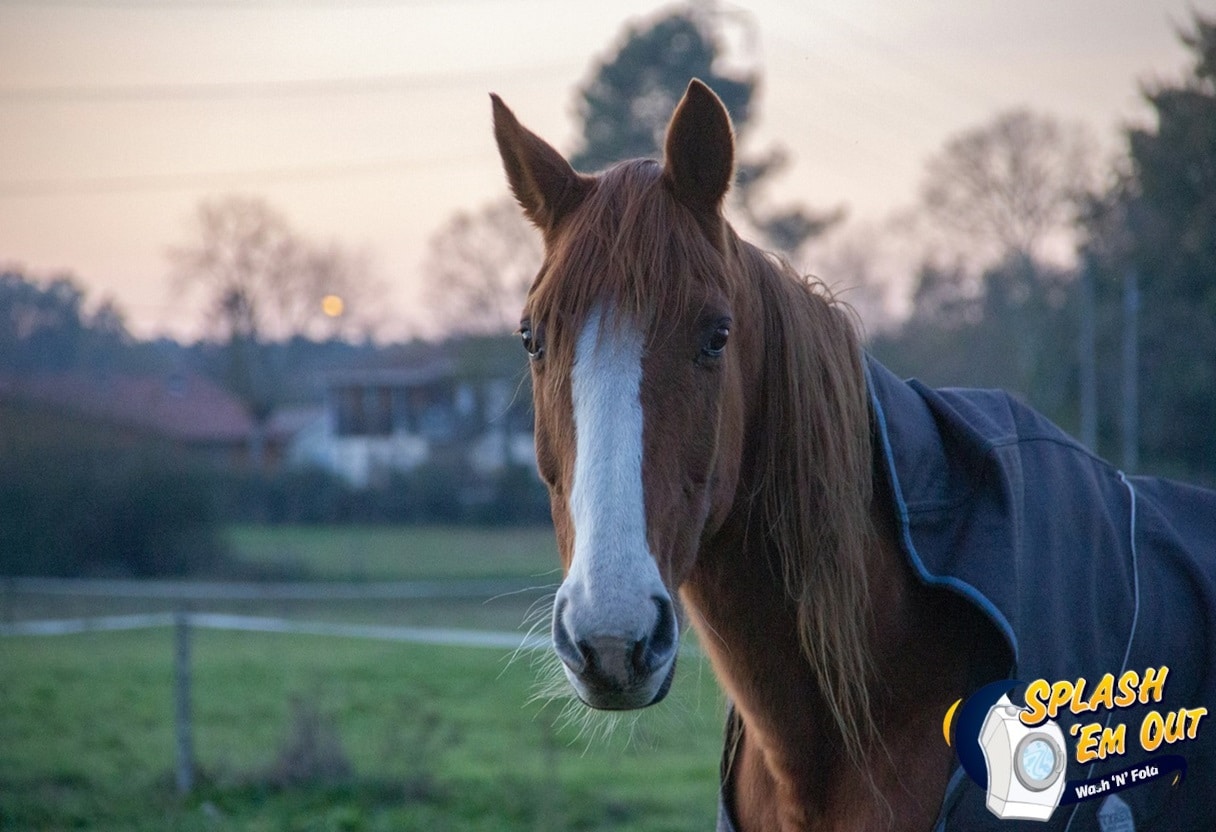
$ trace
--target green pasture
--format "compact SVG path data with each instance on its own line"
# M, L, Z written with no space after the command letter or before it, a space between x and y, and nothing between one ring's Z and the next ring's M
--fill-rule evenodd
M560 579L554 534L550 527L504 528L377 526L233 526L224 531L237 564L293 579L341 582L503 580L534 587L531 591L504 592L488 599L214 601L192 602L186 607L199 611L382 625L454 627L502 630L518 629L547 602ZM179 601L143 598L13 594L0 579L0 619L62 618L172 611L183 606Z
M193 795L179 799L173 786L172 632L163 630L89 634L51 638L11 637L0 640L0 830L701 830L713 827L722 704L707 666L687 657L669 701L620 722L606 739L602 716L582 730L560 718L561 703L528 703L540 673L530 655L509 664L501 650L447 649L333 638L195 631L193 657L194 739L201 780Z
M596 714L584 728L561 716L565 702L529 702L545 672L533 665L548 654L523 654L510 664L504 650L430 647L342 638L193 630L194 747L200 776L194 793L179 799L174 786L173 632L165 629L46 637L0 637L0 830L248 830L273 832L408 830L700 830L713 828L723 705L708 666L694 653L683 656L669 700L636 716L617 717L615 730L604 736L610 718ZM487 600L399 600L191 602L193 610L349 622L504 630L519 628L533 605L541 610L558 577L551 529L509 529L237 527L227 531L237 556L254 565L326 581L522 579L538 589ZM0 621L175 609L180 602L147 599L29 595L7 591L0 580Z
M558 565L553 529L546 527L506 528L402 526L235 526L227 528L225 538L238 559L251 564L312 579L354 581L377 581L460 578L553 578Z

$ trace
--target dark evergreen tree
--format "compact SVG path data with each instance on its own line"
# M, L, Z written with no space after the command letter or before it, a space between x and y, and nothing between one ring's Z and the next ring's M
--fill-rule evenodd
M91 311L86 306L85 294L71 275L56 275L45 279L30 276L18 268L0 268L0 374L60 372L79 369L113 369L125 359L131 341L119 310L112 302L106 301Z
M1134 269L1140 292L1139 443L1145 467L1216 483L1216 346L1216 19L1196 15L1193 30L1180 35L1195 57L1191 72L1179 81L1151 86L1144 94L1155 113L1155 125L1127 130L1130 167L1115 187L1096 203L1089 222L1088 255L1100 267L1099 299L1110 310L1105 317L1118 327L1123 276ZM1118 355L1118 332L1107 334L1108 354ZM1117 396L1117 377L1107 381L1107 399Z
M580 91L576 113L582 123L582 147L570 158L574 168L592 173L629 157L660 158L666 125L692 77L701 79L719 95L730 114L738 137L745 136L753 112L754 96L760 79L757 74L722 70L723 47L712 12L694 7L679 8L655 20L627 27L620 46L596 68L591 78ZM759 206L760 184L785 167L788 158L780 149L773 149L762 155L738 159L733 199L747 220L766 237L769 245L793 254L805 241L823 232L842 216L841 211L811 212L797 205L767 210Z
M678 10L650 23L630 25L618 50L600 65L581 92L577 113L583 125L583 146L570 160L578 170L596 171L622 159L660 156L666 126L690 79L696 77L708 84L723 101L739 133L746 128L757 80L753 75L730 75L714 70L721 50L714 33L688 10Z
M1077 353L1075 348L1076 286L1070 273L1035 262L1015 252L980 275L977 289L971 293L961 292L962 272L926 264L920 273L913 314L897 332L879 334L869 345L876 356L901 376L915 376L933 386L993 387L1008 390L1032 404L1066 429L1074 430L1077 422L1075 388Z

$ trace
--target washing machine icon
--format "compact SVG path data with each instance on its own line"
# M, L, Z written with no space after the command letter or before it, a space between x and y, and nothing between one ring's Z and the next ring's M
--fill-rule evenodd
M1012 704L1007 696L1002 696L990 710L982 726L979 739L988 771L987 807L997 818L1047 821L1058 806L1064 790L1067 753L1063 733L1058 724L1051 720L1032 728L1025 726L1018 717L1022 709Z

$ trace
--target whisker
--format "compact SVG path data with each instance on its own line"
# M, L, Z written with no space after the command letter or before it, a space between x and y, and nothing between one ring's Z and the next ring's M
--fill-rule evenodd
M556 584L547 584L545 585L532 586L500 593L483 600L483 605L505 598L518 595L539 591L555 590L560 585Z
M509 670L524 652L538 652L542 649L535 645L538 630L543 627L544 622L538 620L531 625L522 637L519 645L507 656L503 667L499 674L499 678Z
M525 623L534 618L542 615L547 616L551 615L555 599L556 592L543 594L530 605L525 613L524 618Z
M519 658L525 652L529 652L551 656L556 662L557 658L549 649L535 649L534 643L538 635L548 624L551 618L555 592L551 592L541 596L532 603L524 614L520 627L526 629L518 647L507 656L506 661L499 677L509 669Z
M698 624L713 636L729 656L731 652L725 640L721 635L705 618L700 612L694 609L690 611L697 617Z

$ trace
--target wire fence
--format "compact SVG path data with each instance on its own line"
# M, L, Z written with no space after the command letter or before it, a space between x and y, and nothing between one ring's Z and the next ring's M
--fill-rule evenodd
M329 600L407 600L490 599L516 593L557 587L538 587L531 581L519 579L398 581L357 583L343 582L236 582L149 579L145 580L110 579L9 577L0 580L0 587L5 593L86 597L110 597L190 601Z
M194 629L293 634L366 639L447 647L488 648L514 651L547 649L548 638L508 631L364 624L181 610L163 612L0 621L0 637L53 637L85 633L166 628L174 628L174 704L176 757L175 776L178 793L187 794L194 788L195 774L191 647ZM419 581L355 584L325 583L241 583L33 578L8 578L0 582L6 595L36 595L157 600L190 604L209 601L358 600L486 600L543 588L519 580Z
M159 628L182 625L202 629L270 633L282 633L369 639L439 646L538 650L549 645L548 639L534 636L522 636L519 632L430 627L407 627L299 620L284 618L201 612L178 612L29 620L0 624L0 636L56 636L95 632Z

